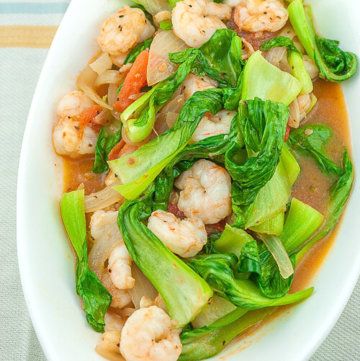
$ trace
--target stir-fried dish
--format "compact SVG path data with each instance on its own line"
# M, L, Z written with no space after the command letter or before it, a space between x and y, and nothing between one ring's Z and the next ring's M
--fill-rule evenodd
M54 149L64 159L65 191L60 202L62 219L76 255L76 289L89 325L101 335L96 351L109 360L144 361L197 361L218 354L235 338L265 320L280 307L305 301L313 292L302 279L301 265L319 243L331 234L339 220L351 191L354 175L348 144L346 111L339 82L349 79L357 72L357 60L354 54L341 49L338 41L320 36L315 29L310 8L300 0L285 3L279 0L139 0L131 6L123 5L100 24L97 40L99 49L78 76L76 88L59 100L53 138Z

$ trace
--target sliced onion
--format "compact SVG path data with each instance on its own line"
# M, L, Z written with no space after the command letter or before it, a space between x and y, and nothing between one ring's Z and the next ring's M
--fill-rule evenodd
M111 69L112 65L112 61L110 57L107 53L101 53L101 55L93 62L89 64L90 68L94 71L99 75L103 73L107 70Z
M289 278L294 272L293 266L289 257L284 247L280 238L273 236L269 236L267 237L263 237L262 239L264 243L273 257L279 268L281 276L285 279Z
M103 109L100 113L93 118L92 123L99 124L97 125L102 125L106 124L109 120L111 116L111 114L109 110L107 109Z
M110 84L108 88L107 99L109 104L113 105L116 102L117 98L117 90L118 86L115 84Z
M140 299L144 296L152 300L156 298L157 294L156 290L149 281L135 264L133 264L132 269L132 276L135 280L135 285L133 289L129 290L130 295L133 303L136 309L140 308Z
M265 57L269 62L275 66L279 67L280 62L285 55L286 57L287 51L288 50L284 47L276 47L271 49L266 53Z
M91 99L97 104L104 108L106 108L112 111L112 107L102 99L99 95L95 90L95 82L98 76L96 72L91 69L89 65L87 65L80 73L77 79L77 87L81 90Z
M101 190L101 191L90 194L85 196L85 212L87 213L92 212L103 209L112 205L119 202L123 202L124 198L116 191L110 186L108 186Z
M150 86L155 84L165 79L171 75L176 69L176 65L172 63L169 59L168 55L169 53L181 51L187 48L186 44L180 39L175 35L173 31L159 31L155 36L150 47L149 58L147 69L147 82Z
M95 86L97 87L104 84L115 84L119 85L122 80L124 79L124 75L122 74L117 70L106 70L98 76L95 82Z
M135 2L141 5L152 15L154 15L159 12L163 10L170 10L170 7L167 0L136 0Z

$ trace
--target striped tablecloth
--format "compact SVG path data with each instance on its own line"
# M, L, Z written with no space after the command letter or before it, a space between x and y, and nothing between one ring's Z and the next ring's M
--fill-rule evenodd
M1 202L0 209L0 360L9 361L40 361L45 360L30 321L23 297L18 272L16 253L15 216L16 181L18 161L23 131L34 88L49 46L69 2L57 0L49 1L37 1L25 0L21 2L0 0L0 155L0 198ZM359 283L345 311L331 334L313 357L311 361L353 361L360 360L360 328L358 312L360 304L360 285ZM317 330L308 330L315 333Z

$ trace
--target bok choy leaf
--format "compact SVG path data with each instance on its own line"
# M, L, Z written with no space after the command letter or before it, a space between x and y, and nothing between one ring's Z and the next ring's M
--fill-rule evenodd
M194 55L196 59L193 64L192 71L201 76L207 75L217 81L218 81L220 87L234 87L236 86L243 67L243 63L241 59L242 47L241 38L233 31L229 29L218 29L209 40L199 48L193 48L187 49L181 52L170 54L169 58L173 62L179 64L185 62L188 57Z
M295 129L290 133L289 142L290 146L304 154L310 156L315 160L321 171L327 174L333 174L338 175L342 174L342 169L331 160L328 157L326 153L326 147L333 134L331 129L325 125L321 124L311 124Z
M210 325L182 332L181 336L182 348L182 352L179 358L179 361L199 361L208 358L217 354L229 343L237 336L245 332L250 328L263 320L268 316L274 312L274 308L270 308L254 311L247 312L240 308L238 308Z
M133 63L139 54L144 50L149 49L152 42L153 38L148 38L150 39L147 39L133 48L127 56L124 62L124 64Z
M262 56L260 50L251 55L246 64L243 72L242 89L241 98L245 100L252 99L257 97L265 100L269 100L282 103L288 105L297 97L303 87L296 78L289 74L279 69L270 63Z
M76 290L78 295L82 298L84 310L86 314L86 318L91 327L98 332L104 332L104 327L105 323L104 318L112 299L110 294L97 277L95 273L90 270L88 263L86 235L86 225L84 199L84 190L77 190L63 195L60 205L63 222L68 235L77 257L76 278Z
M222 93L221 89L208 89L201 92L197 92L187 100L180 113L177 121L173 128L150 141L131 154L125 155L115 160L108 162L110 169L118 176L122 183L114 188L122 194L126 199L135 199L152 183L157 176L184 148L190 139L201 119L206 112L216 113L222 109L223 103Z
M95 173L101 173L106 172L109 168L107 162L109 153L116 144L120 142L121 136L121 129L114 131L107 127L103 127L100 131L97 139L95 151L95 158L93 167L92 171Z
M134 143L141 142L149 136L154 126L156 114L166 102L170 100L175 92L183 82L191 70L192 65L196 58L196 54L193 54L186 59L186 61L181 64L175 73L165 80L155 86L125 109L121 116L128 139Z
M350 52L346 52L340 49L338 41L319 37L316 33L311 19L305 10L304 5L302 0L293 0L288 7L289 18L297 36L305 49L309 57L314 60L319 69L321 77L330 81L339 82L350 78L356 73L358 64L356 55Z
M301 301L309 297L314 290L311 288L281 297L273 299L263 296L259 290L253 282L248 280L236 279L233 270L237 263L238 259L232 254L211 254L209 255L199 255L193 258L189 259L188 264L204 279L205 279L218 295L227 299L236 306L250 310L258 309L267 307L287 305Z
M256 99L241 102L238 115L240 131L248 154L248 158L244 163L238 160L240 148L238 143L234 142L226 153L225 160L225 166L234 181L233 194L233 200L236 206L246 206L251 204L259 191L273 176L279 160L284 140L285 128L289 114L288 107L283 104L269 101L264 101L257 98Z
M192 321L211 297L213 292L207 283L187 265L170 251L143 223L142 220L150 215L151 211L151 198L154 187L152 187L144 197L134 201L127 201L120 209L118 219L118 225L121 231L126 246L132 259L160 294L165 303L170 317L176 321L180 328Z
M353 164L346 150L343 157L343 171L333 186L331 190L329 203L327 208L327 212L323 226L320 228L319 232L314 235L297 255L297 261L299 261L313 245L326 236L335 228L343 212L351 191L354 179Z
M310 76L305 67L302 55L299 50L295 47L293 40L289 38L284 36L279 36L269 40L265 42L261 45L260 50L267 51L275 47L286 47L288 56L287 56L291 71L291 73L300 83L302 87L301 94L310 94L313 90L313 85L312 80Z

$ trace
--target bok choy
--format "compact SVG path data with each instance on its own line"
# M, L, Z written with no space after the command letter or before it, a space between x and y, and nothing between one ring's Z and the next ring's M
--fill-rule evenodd
M309 57L313 59L318 67L320 72L320 76L326 80L338 82L348 79L356 73L358 64L356 55L350 52L346 52L340 49L338 41L319 37L316 33L310 17L306 11L302 0L293 0L288 7L289 18L297 36L305 49Z
M267 51L275 47L286 47L288 56L287 56L291 71L291 73L300 83L302 87L301 94L310 94L313 90L313 85L312 80L310 76L305 67L302 55L296 47L294 43L290 38L283 36L278 36L267 41L262 44L260 48L264 51Z
M313 288L308 289L291 294L288 294L281 297L271 299L263 295L251 280L236 279L233 271L238 261L237 257L232 254L222 254L216 253L207 255L199 255L193 258L189 259L188 264L204 279L205 279L218 295L227 299L236 306L250 310L258 309L267 307L287 305L301 301L309 297L313 293Z
M214 114L221 110L223 103L222 93L221 89L208 89L201 92L197 92L187 100L180 113L177 121L173 128L150 141L131 154L125 155L118 159L108 162L110 169L118 176L122 183L114 188L122 194L126 199L135 199L153 182L156 177L165 167L173 159L181 152L188 142L204 114L207 112Z
M274 312L274 308L270 308L254 311L247 312L240 308L238 308L210 325L182 332L181 337L181 341L183 346L179 361L197 361L206 359L217 354L229 343L237 336L245 332L250 328L258 323Z
M132 259L160 294L165 303L170 317L177 322L178 326L181 327L187 324L194 319L211 297L213 293L208 284L196 273L187 265L169 250L141 221L150 215L151 209L151 197L153 190L153 186L144 197L134 201L130 201L124 204L120 209L118 219L118 224L122 234L126 246Z
M86 226L84 200L84 190L77 190L63 195L60 205L63 222L68 235L77 257L76 276L76 290L78 295L82 298L84 310L86 314L86 318L91 327L98 332L104 332L105 323L104 318L112 299L110 294L97 277L95 273L90 270L88 263L86 232Z
M253 99L257 97L266 100L283 103L288 106L298 95L301 92L302 86L296 78L289 74L279 69L270 63L262 56L260 51L256 51L248 60L243 71L242 90L241 98L245 100L249 99Z

